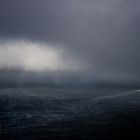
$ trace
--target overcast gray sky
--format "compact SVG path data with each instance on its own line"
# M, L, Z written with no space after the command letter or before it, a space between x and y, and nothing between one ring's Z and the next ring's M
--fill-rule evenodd
M140 0L66 0L0 0L0 60L0 69L19 69L19 68L32 71L58 71L78 72L83 73L83 75L92 78L124 80L136 80L140 81L140 8Z

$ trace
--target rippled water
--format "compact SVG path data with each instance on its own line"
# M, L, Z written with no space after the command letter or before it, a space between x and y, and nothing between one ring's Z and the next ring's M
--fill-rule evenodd
M138 129L136 129L140 124L140 92L137 90L122 88L70 88L35 88L4 88L0 89L0 133L1 139L29 140L32 139L66 139L70 138L77 139L114 139L123 135L123 137L130 136L128 137L138 134Z

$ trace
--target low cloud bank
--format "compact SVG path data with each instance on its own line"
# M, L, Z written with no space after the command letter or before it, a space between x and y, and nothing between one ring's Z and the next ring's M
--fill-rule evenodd
M26 71L46 72L49 71L77 71L82 69L81 65L75 60L71 57L70 59L69 55L66 59L66 51L61 47L57 46L53 46L46 44L27 41L12 41L10 42L0 43L0 69L9 69L7 70L20 69Z

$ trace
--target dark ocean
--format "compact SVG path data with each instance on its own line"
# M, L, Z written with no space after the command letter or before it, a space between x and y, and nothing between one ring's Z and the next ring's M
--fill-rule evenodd
M125 139L129 138L133 139L137 136L136 140L140 138L140 90L136 88L116 87L111 87L107 86L107 87L66 87L25 87L0 88L0 140L54 140L52 139L61 140L65 140L69 139L73 140L78 139L90 139L94 140L103 139L110 140L119 139Z

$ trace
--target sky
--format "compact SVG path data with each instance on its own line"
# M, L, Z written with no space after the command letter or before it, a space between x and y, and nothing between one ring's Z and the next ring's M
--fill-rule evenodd
M46 75L51 73L53 75L60 75L61 79L65 75L75 75L84 81L88 79L93 80L128 81L140 81L140 38L140 0L64 0L1 0L0 3L0 75L2 75L4 70L5 72L16 71L21 71L27 73L34 72L38 74L42 73Z

